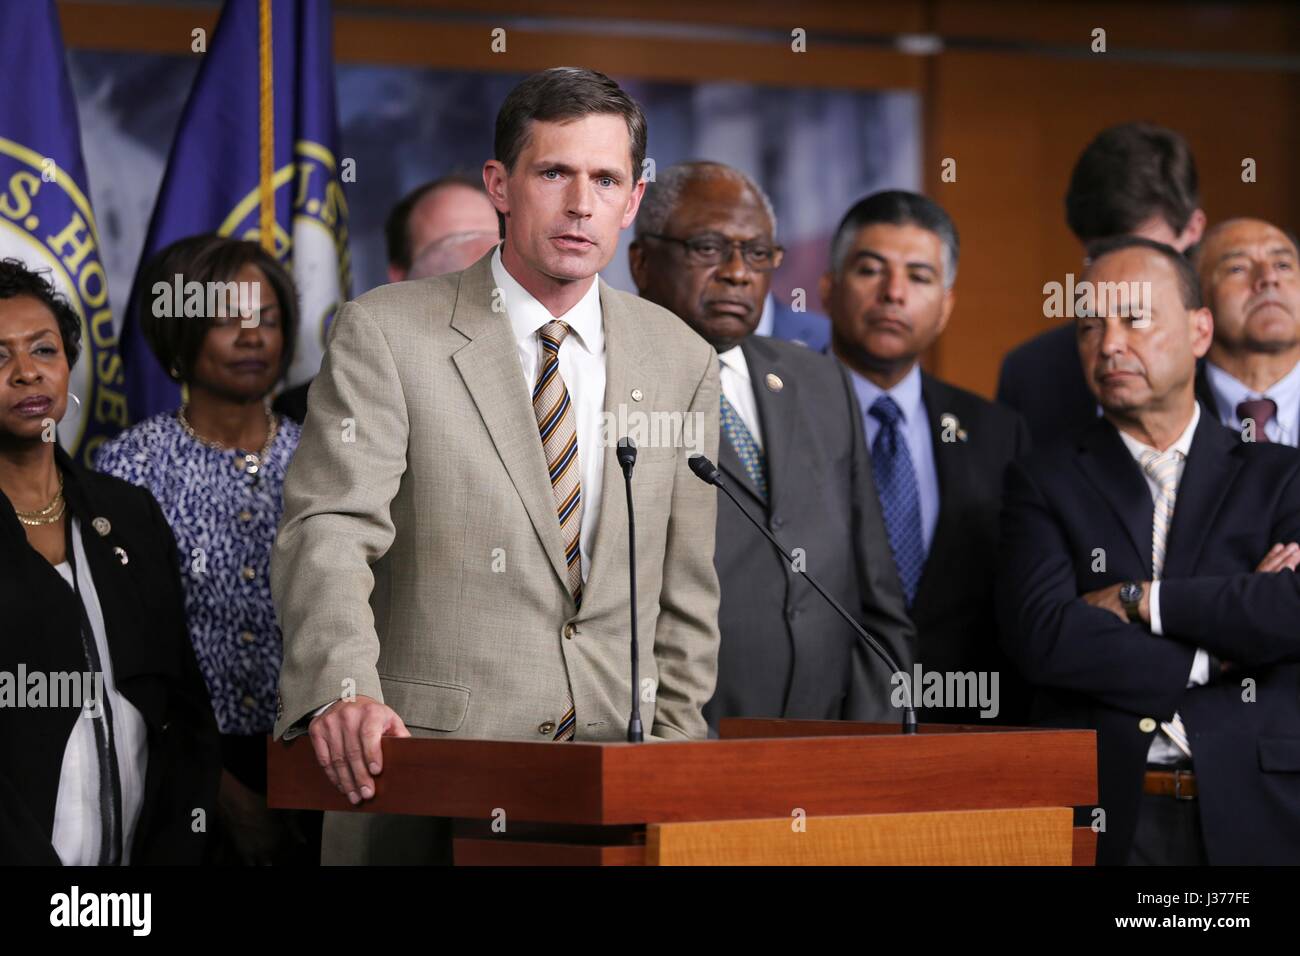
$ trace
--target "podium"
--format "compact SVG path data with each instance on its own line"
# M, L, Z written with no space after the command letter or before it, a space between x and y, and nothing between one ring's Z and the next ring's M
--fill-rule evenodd
M1097 798L1095 731L923 724L918 735L900 735L897 725L834 721L729 719L720 724L720 739L677 742L540 742L439 738L384 738L384 771L376 780L376 797L355 808L328 781L316 762L309 739L268 743L268 793L271 807L452 817L456 865L1092 865L1097 834L1074 824L1074 808L1093 806Z

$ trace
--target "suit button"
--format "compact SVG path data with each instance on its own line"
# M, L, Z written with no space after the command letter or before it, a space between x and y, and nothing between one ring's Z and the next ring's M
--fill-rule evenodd
M773 517L771 520L771 525L774 530L778 530L783 527L784 522L782 518L778 517Z
M252 567L246 566L242 569L241 574L244 580L251 581L256 577L256 572Z
M538 730L539 734L548 736L554 733L556 725L553 721L545 721L538 726Z
M572 639L578 631L576 627L572 622L565 625L563 632L564 639Z
M250 695L245 695L242 700L241 703L244 708L251 710L256 706L256 700Z
M799 617L800 613L801 613L799 609L795 608L796 609L791 609L788 613L788 618L792 621Z
M1139 728L1142 733L1150 733L1154 732L1157 726L1157 722L1155 719L1148 717L1144 717L1139 722Z
M248 522L251 521L253 516L250 510L244 508L239 514L239 519L244 522Z
M243 631L240 636L242 641L246 644L252 644L255 640L255 635L250 631Z

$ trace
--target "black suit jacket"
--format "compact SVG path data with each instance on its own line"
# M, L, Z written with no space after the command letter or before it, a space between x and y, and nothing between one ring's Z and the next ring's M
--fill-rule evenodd
M118 479L85 470L56 448L70 514L79 519L83 545L101 607L117 688L141 712L147 727L148 760L143 802L130 857L133 864L199 863L204 845L204 831L194 832L195 810L202 810L211 827L221 763L216 723L188 636L174 537L151 494ZM77 598L57 571L30 545L8 499L0 493L0 594L4 639L0 641L0 670L16 673L21 663L30 672L85 672ZM73 708L0 708L0 863L59 864L51 839L62 758L80 710ZM91 525L95 517L109 520L108 535L102 536ZM113 549L121 548L128 558L125 565Z
M1088 426L1097 419L1097 402L1087 385L1078 353L1074 322L1067 322L1025 342L1007 354L1001 367L996 397L997 401L1019 412L1025 418L1034 446L1045 444Z
M911 614L918 633L918 660L927 672L998 672L999 709L993 722L1012 725L1028 717L1028 689L999 646L994 595L995 556L999 545L999 522L1004 475L1009 462L1028 451L1030 439L1021 415L923 373L922 394L929 422L939 488L940 512ZM917 715L924 722L985 723L977 706L921 709ZM946 416L955 417L955 428L945 425Z
M304 422L307 410L307 398L311 380L281 392L273 401L273 410L288 417L300 425Z
M999 596L1006 646L1038 689L1035 720L1051 726L1097 729L1100 799L1107 827L1099 836L1098 863L1123 864L1132 841L1152 732L1141 729L1179 712L1187 728L1197 777L1201 823L1210 864L1296 863L1300 851L1300 575L1253 573L1272 543L1300 540L1300 454L1286 446L1246 442L1203 413L1193 440L1175 503L1159 600L1164 637L1084 602L1080 595L1128 580L1150 581L1153 504L1148 485L1111 423L1101 420L1075 438L1036 452L1008 470ZM1197 647L1235 665L1203 687L1185 687Z
M719 467L745 506L791 550L804 549L807 570L874 636L888 646L902 668L910 669L916 639L906 611L879 509L855 394L846 372L835 360L791 343L752 335L741 344L751 377L767 466L770 502L765 506L725 434L720 442ZM854 632L728 500L719 500L715 560L721 588L719 620L721 635L716 693L704 710L711 729L728 716L877 720L900 720L902 712L892 707L889 670L865 653Z

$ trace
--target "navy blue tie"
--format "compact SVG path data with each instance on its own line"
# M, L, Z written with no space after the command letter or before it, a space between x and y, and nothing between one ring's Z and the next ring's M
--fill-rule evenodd
M908 607L914 602L924 566L925 556L919 492L915 470L901 428L902 412L889 395L881 395L870 408L869 414L881 424L872 446L872 471L879 496L885 525Z

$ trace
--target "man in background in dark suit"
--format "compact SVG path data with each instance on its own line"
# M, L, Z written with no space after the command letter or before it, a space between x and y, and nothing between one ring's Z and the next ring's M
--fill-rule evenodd
M457 174L451 174L423 184L405 195L390 212L385 223L388 281L392 283L461 271L479 259L497 243L499 236L497 215L479 179ZM275 399L274 409L301 424L305 418L310 380L283 392Z
M887 191L862 199L844 217L833 240L831 269L821 280L821 298L831 317L833 352L852 373L891 547L919 642L918 663L929 673L983 675L990 690L997 674L995 706L951 699L918 711L920 720L972 723L982 718L1014 722L1023 715L1026 695L998 647L992 588L1003 472L1011 459L1027 450L1029 439L1023 420L1014 412L921 372L919 358L941 335L952 313L959 246L955 227L945 211L930 199L910 192Z
M1206 215L1200 208L1195 162L1186 141L1177 132L1147 123L1126 123L1103 130L1083 151L1074 168L1065 199L1067 225L1082 244L1119 235L1140 235L1186 252L1198 242L1205 227ZM1090 424L1098 416L1097 407L1079 364L1072 320L1030 339L1004 357L996 399L1023 414L1036 445Z
M746 506L806 563L805 567L895 656L901 668L910 668L914 639L888 549L852 388L834 360L798 345L753 335L774 270L781 260L770 203L759 187L740 171L718 163L685 163L661 171L643 199L630 252L631 273L642 296L676 313L719 352L722 392L719 467ZM715 563L721 588L718 688L703 711L713 733L724 716L893 720L900 715L891 705L890 674L860 644L855 633L728 500L719 503Z
M1208 232L1196 256L1203 296L1214 320L1213 341L1198 376L1197 389L1203 403L1221 423L1240 432L1249 427L1248 439L1296 446L1300 443L1300 264L1295 237L1260 219L1238 218L1220 223Z
M1293 864L1300 856L1300 607L1300 454L1276 444L1245 441L1203 411L1193 392L1196 362L1210 346L1212 319L1202 305L1195 274L1177 250L1147 240L1123 236L1091 247L1086 281L1151 284L1138 315L1122 298L1078 319L1079 354L1104 418L1014 464L1008 472L999 595L1006 645L1036 687L1035 720L1048 726L1094 728L1097 732L1100 804L1099 864Z
M830 324L827 317L816 312L798 311L780 301L776 294L770 291L765 299L755 334L780 339L804 346L817 352L826 352L829 346Z

